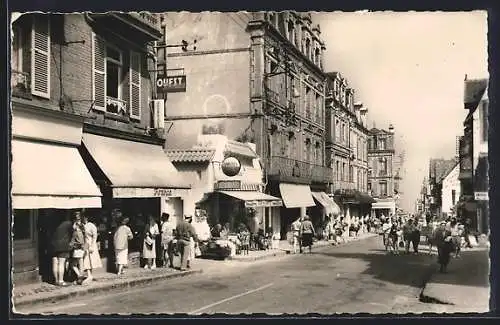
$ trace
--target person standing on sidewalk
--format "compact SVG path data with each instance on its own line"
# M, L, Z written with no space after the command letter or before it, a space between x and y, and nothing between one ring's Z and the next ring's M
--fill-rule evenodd
M155 267L153 262L156 258L156 238L159 234L158 226L152 215L148 215L148 222L145 226L144 233L143 250L142 254L145 261L144 269L154 269Z
M99 253L99 249L97 244L97 240L98 232L96 225L89 220L89 216L85 213L82 218L83 223L85 232L85 239L87 243L87 250L84 257L83 262L83 269L87 274L87 279L84 281L89 282L93 280L92 270L102 268L102 262Z
M162 256L163 260L163 266L173 268L173 239L174 241L173 232L174 228L172 223L169 221L170 215L167 213L162 213L161 233Z
M461 248L461 237L459 233L459 226L457 221L456 218L452 218L451 224L451 228L450 232L451 232L453 246L454 252L455 253L454 257L457 258L460 256Z
M129 218L125 217L121 222L121 225L117 229L114 235L114 242L115 256L117 268L117 274L119 275L124 274L124 268L128 263L128 242L133 239L133 235L131 230L128 226Z
M193 227L189 222L189 217L186 217L186 219L179 223L176 228L176 233L177 243L179 248L181 260L180 270L185 271L188 266L188 258L191 253L190 250L191 246L190 243L190 239L192 236L196 242L198 239L196 233Z
M73 225L68 214L64 221L56 228L52 236L52 239L50 243L50 249L52 257L52 269L54 280L54 284L60 286L67 286L68 284L64 281L64 277L66 270L66 263L70 257L71 250L70 246L70 242L72 237Z
M314 227L308 215L304 216L304 220L301 224L300 230L300 234L302 241L302 247L309 247L309 253L312 253L313 237L314 239L315 233Z
M414 220L414 227L413 231L411 235L411 239L413 248L415 254L418 254L418 247L420 243L421 232L421 228L422 226L418 221Z
M70 261L71 269L77 278L77 283L80 284L86 279L83 273L83 260L85 253L88 249L87 243L85 239L85 229L81 219L81 211L75 211L73 217L73 231L70 246L72 248L72 252Z

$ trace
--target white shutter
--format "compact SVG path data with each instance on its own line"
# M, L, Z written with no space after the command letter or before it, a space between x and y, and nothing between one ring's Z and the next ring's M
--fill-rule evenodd
M92 98L94 102L93 108L99 110L106 111L106 49L105 41L94 33L92 33Z
M32 94L38 96L46 98L50 98L50 31L49 16L44 14L36 14L33 18L32 31L31 64L32 65L31 74Z
M130 51L130 65L129 82L130 94L129 101L130 113L130 117L136 119L141 120L141 54L136 52Z

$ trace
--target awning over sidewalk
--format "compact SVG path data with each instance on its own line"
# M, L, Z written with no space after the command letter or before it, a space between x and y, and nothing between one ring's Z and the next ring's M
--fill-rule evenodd
M370 196L370 195L363 193L359 191L356 191L355 197L360 204L372 204L376 202L377 201Z
M190 186L181 177L179 173L168 158L161 146L142 143L124 140L84 133L83 138L84 146L109 180L113 189L113 197L118 198L149 197L169 197L182 196Z
M294 208L315 206L315 204L311 192L310 187L307 185L294 184L284 183L279 184L281 196L283 200L285 207L290 208Z
M245 207L254 207L252 208L261 207L278 207L283 205L281 199L273 196L267 195L267 194L255 191L219 191L216 193L221 193L225 195L230 196L245 202Z
M51 208L62 209L85 208L100 208L102 194L86 167L76 147L55 144L12 139L12 205L14 209L32 209Z
M325 209L326 214L330 214L337 215L340 213L340 209L338 205L324 192L314 192L313 190L312 195Z

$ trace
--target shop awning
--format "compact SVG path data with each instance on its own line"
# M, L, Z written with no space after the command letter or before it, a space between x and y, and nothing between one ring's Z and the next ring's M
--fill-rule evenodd
M310 187L307 185L294 184L284 183L279 184L281 196L283 200L285 207L290 208L294 208L315 206L315 204L311 192Z
M325 209L326 214L330 214L337 215L340 213L340 209L336 203L324 192L314 192L313 190L312 195Z
M359 191L356 191L355 197L360 204L372 204L376 202L377 201L370 196L370 195L363 193Z
M218 191L218 192L235 198L241 200L245 202L245 207L254 207L252 208L261 207L277 207L282 206L282 200L279 198L255 191Z
M142 143L124 140L84 133L83 138L83 142L85 147L100 168L111 183L113 191L113 197L118 198L151 197L166 197L181 196L190 186L181 177L179 173L168 158L161 146Z
M76 147L71 146L12 139L12 205L14 209L32 209L51 208L62 209L85 208L100 208L102 194L86 167Z

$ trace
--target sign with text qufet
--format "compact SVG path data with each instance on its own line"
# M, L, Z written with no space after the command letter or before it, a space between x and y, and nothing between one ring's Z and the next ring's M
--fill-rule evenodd
M186 92L186 76L184 75L180 75L176 76L169 76L165 77L163 76L159 76L156 81L157 92L160 93Z

